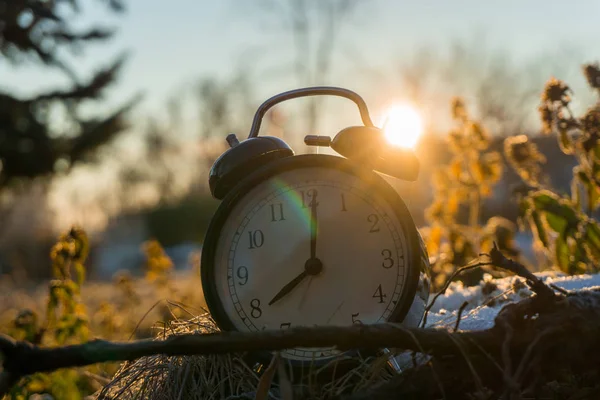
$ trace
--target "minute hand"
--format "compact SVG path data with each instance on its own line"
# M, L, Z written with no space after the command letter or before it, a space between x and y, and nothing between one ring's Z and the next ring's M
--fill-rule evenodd
M316 189L311 200L311 208L310 231L310 258L315 260L316 256L317 232L317 207L318 203L316 198L317 196Z

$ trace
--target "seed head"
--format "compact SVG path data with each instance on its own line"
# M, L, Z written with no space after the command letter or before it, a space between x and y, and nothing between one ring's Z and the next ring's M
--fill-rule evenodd
M593 64L587 64L583 66L584 74L590 86L595 89L600 89L600 63L595 63Z
M563 105L567 105L571 99L569 93L571 90L565 83L553 77L546 84L544 92L542 95L542 99L544 102L548 102L552 103L559 102Z

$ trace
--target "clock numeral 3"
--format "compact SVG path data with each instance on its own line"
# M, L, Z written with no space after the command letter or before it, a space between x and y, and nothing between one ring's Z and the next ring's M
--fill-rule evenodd
M250 304L251 308L251 312L250 313L251 317L256 319L261 317L262 315L262 311L260 307L260 300L256 298L252 300L251 300Z
M392 252L388 249L383 249L385 250L382 250L381 254L384 258L382 265L383 268L388 269L392 268L394 265L394 259L390 256L392 256Z
M238 267L236 274L239 279L240 279L239 284L241 286L245 285L247 283L248 279L248 270L245 266L242 266Z
M388 297L386 296L388 295L384 294L383 295L381 283L377 288L375 292L372 297L374 298L378 298L379 299L378 303L384 303L384 298Z
M369 233L373 233L381 231L378 225L379 221L379 216L376 214L370 214L367 219L372 225L369 231Z
M310 189L306 191L302 190L299 191L301 196L302 204L302 208L307 208L307 206L308 206L312 207L314 202L316 201L316 198L318 194L318 190L316 189ZM307 198L307 196L310 200L307 205ZM319 205L318 201L315 205L315 207Z
M283 205L282 203L278 203L276 204L272 204L270 205L271 215L271 222L275 222L285 220L283 209Z
M248 231L249 239L249 249L252 249L261 247L264 243L264 235L262 231L261 230L258 230L254 231Z
M356 314L352 314L352 323L355 325L363 325L363 322L357 318L359 315L359 313L354 313Z

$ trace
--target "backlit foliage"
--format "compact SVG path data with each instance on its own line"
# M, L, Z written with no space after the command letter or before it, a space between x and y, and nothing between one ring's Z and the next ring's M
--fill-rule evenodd
M555 266L567 273L597 272L600 264L600 225L594 216L600 204L600 70L599 64L588 64L582 68L589 85L598 97L598 101L579 117L575 116L571 108L572 92L568 85L554 78L548 81L542 95L539 110L544 132L548 134L556 134L561 151L575 158L576 164L572 171L572 180L570 194L559 193L548 185L547 180L542 176L540 164L545 161L536 148L525 136L521 136L505 139L505 153L512 166L528 186L520 200L520 219L529 225L534 234L537 246L543 250L551 266Z
M513 255L517 254L514 238L515 225L506 219L498 217L491 218L482 226L480 222L480 213L483 199L492 195L494 184L501 178L503 169L501 155L497 152L489 150L490 142L489 134L481 123L470 116L463 100L458 98L453 100L451 109L456 128L448 134L449 147L452 152L452 158L448 165L441 166L435 171L433 183L433 202L425 214L431 226L424 230L428 250L435 260L433 265L434 287L440 287L457 267L467 264L481 252L491 248L493 241L497 241L501 249ZM480 281L481 272L463 278L468 283Z
M42 324L38 316L33 310L24 310L19 313L13 323L12 336L21 340L25 340L38 345L63 345L86 342L89 338L88 316L86 308L81 301L80 289L85 279L85 261L88 255L89 244L87 234L79 228L73 228L61 237L53 247L50 254L52 265L53 279L50 281L45 320ZM25 399L34 394L48 394L57 399L81 399L80 393L91 390L88 377L74 370L60 370L49 374L35 374L24 378L22 382L11 391L9 398L14 399Z
M170 273L173 268L173 264L170 258L167 256L159 242L155 240L151 240L144 243L143 248L146 258L146 267L145 271L147 280L158 283L160 285L166 285L170 277Z
M85 264L89 250L89 239L81 228L73 228L61 236L52 248L50 254L53 279L49 282L44 307L37 310L26 308L14 313L13 321L0 320L0 330L16 339L26 341L43 347L81 343L96 337L114 340L129 340L134 337L148 337L154 335L149 329L158 322L166 328L175 317L189 316L179 303L203 306L199 286L198 255L194 254L190 259L195 274L186 285L176 282L172 275L174 264L157 241L147 241L142 247L146 260L145 279L136 278L126 271L117 273L113 279L111 291L107 287L100 293L86 292L85 280L86 272ZM118 364L105 364L76 369L61 370L46 374L39 373L25 378L15 386L6 398L24 400L36 395L42 395L49 399L80 399L95 392L102 387L100 382L111 377L117 370ZM167 304L163 299L171 299Z

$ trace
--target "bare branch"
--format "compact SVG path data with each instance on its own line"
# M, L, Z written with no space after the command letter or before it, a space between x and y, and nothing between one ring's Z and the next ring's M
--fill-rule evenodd
M224 332L204 335L188 334L173 336L161 341L148 339L131 342L113 342L102 340L97 340L82 344L53 348L41 348L26 342L17 342L6 336L0 336L0 348L4 356L4 386L0 392L0 396L6 393L10 386L20 378L38 372L47 372L62 368L77 367L106 362L129 361L142 357L160 354L171 356L217 354L281 350L298 347L329 347L334 346L341 350L360 349L398 348L433 354L455 354L461 351L476 351L473 341L483 346L491 342L493 335L492 331L487 331L449 334L445 331L432 329L405 328L398 324L379 324L344 327L299 327L283 331L239 332ZM469 337L462 349L458 349L453 342L461 336Z
M513 272L519 276L526 279L527 283L531 290L539 296L549 300L553 299L556 296L552 288L545 284L522 264L515 261L504 256L499 249L496 242L489 255L491 264L502 269Z

